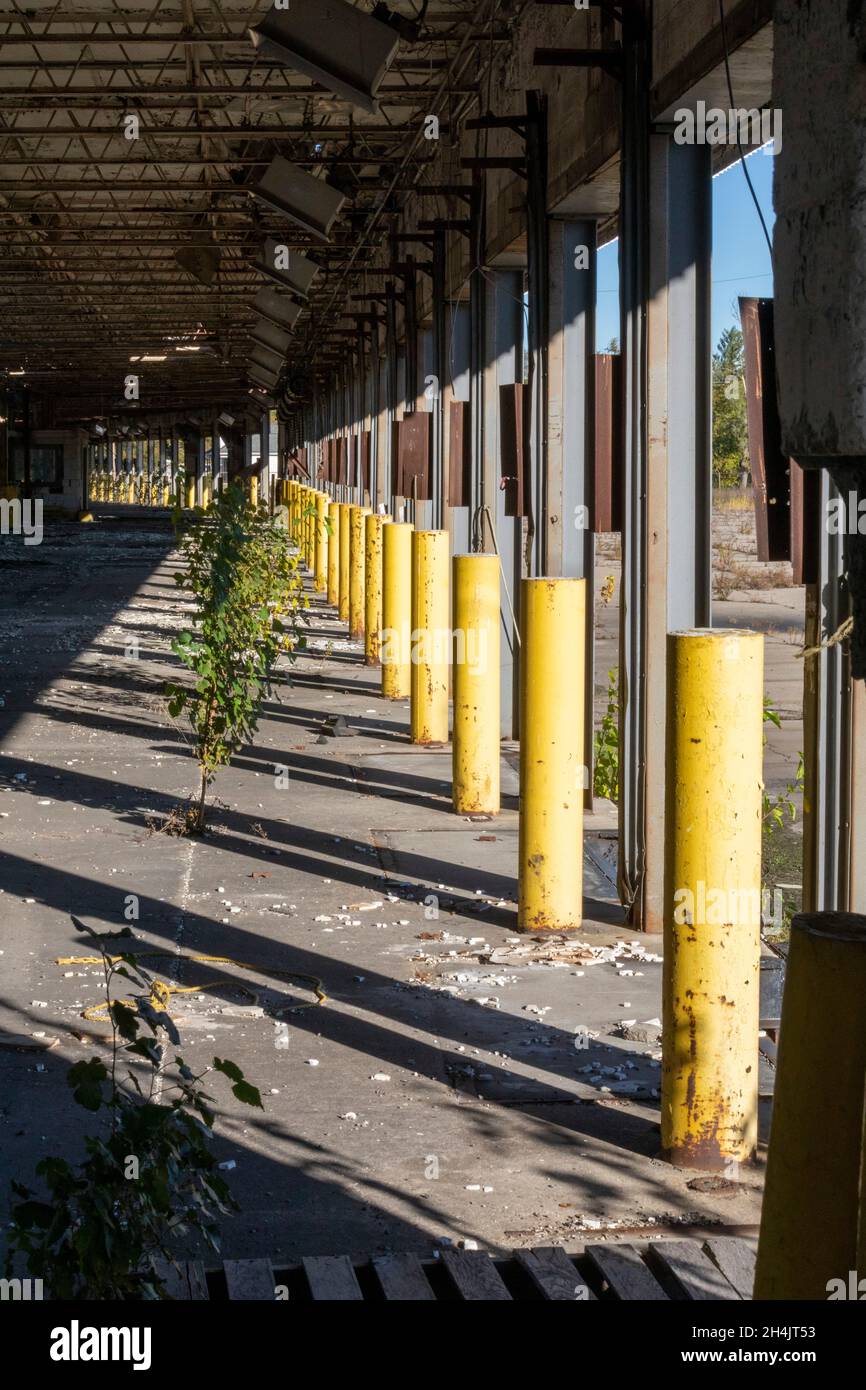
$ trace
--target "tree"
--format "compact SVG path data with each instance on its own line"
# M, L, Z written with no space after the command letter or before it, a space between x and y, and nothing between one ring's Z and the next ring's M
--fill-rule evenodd
M193 686L172 684L166 687L172 718L185 714L191 723L200 775L197 803L188 828L197 833L204 831L206 791L218 768L229 764L235 752L255 733L262 702L270 692L275 662L282 652L291 656L304 641L295 628L300 610L306 606L297 556L291 548L287 529L262 506L255 508L248 504L241 487L233 483L206 513L198 507L182 537L181 552L186 565L175 581L196 599L194 630L182 632L172 644L175 653L196 678Z
M744 347L742 331L733 327L723 331L713 357L712 382L713 424L712 430L713 470L719 486L737 486L742 469L748 466L748 440L744 372Z

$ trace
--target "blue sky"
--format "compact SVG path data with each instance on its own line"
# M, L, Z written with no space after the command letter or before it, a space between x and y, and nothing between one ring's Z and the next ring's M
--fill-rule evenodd
M724 329L739 324L736 302L739 295L771 297L773 284L769 252L741 166L738 161L713 180L712 332L714 346ZM619 338L617 241L601 247L598 258L597 350L603 351L614 337ZM771 236L774 217L772 206L773 156L759 151L748 158L749 172Z

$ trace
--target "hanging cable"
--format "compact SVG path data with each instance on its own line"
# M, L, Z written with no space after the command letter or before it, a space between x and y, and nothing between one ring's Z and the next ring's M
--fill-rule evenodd
M773 253L772 242L770 235L747 165L745 153L740 136L739 124L737 123L736 131L737 137L737 145L742 169L753 201L758 215L771 258ZM718 0L724 55L724 60L729 97L732 111L737 110L733 89L724 5L724 0Z

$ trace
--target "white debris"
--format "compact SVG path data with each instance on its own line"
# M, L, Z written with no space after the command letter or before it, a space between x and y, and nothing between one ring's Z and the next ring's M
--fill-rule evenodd
M377 1072L371 1075L370 1079L374 1081L385 1082L389 1082L391 1079L390 1075L382 1072Z

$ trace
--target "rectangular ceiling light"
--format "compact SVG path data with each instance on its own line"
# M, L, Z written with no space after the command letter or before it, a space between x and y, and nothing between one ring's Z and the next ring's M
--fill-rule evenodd
M345 203L345 196L322 179L316 178L278 155L274 157L258 184L251 188L252 195L278 213L284 215L297 225L322 241L329 240L331 226Z
M291 6L275 5L259 25L248 30L252 41L259 53L307 75L334 93L370 114L379 114L376 92L399 44L399 36L394 29L356 8L345 0L292 0Z
M265 288L258 293L254 302L254 308L263 317L267 319L287 333L292 330L301 311L301 307L297 303L269 288Z
M270 238L265 243L261 259L253 262L254 267L282 287L291 291L300 297L306 299L313 279L320 267L300 253L290 248L277 238Z
M250 354L249 360L268 371L278 375L285 362L285 355L265 347L256 346Z
M278 380L278 376L270 373L259 367L254 364L250 363L247 368L247 374L250 380L265 389L270 390L275 390Z
M281 329L274 325L267 318L260 318L254 326L251 332L251 337L256 344L279 354L285 359L291 345L291 337Z

